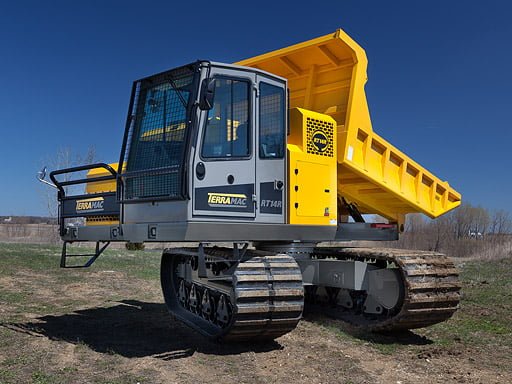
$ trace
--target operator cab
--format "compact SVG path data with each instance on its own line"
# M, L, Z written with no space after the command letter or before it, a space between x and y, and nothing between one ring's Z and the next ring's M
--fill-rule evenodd
M125 166L119 177L120 200L123 205L121 223L239 220L266 223L286 223L286 138L287 116L286 80L263 71L238 66L202 61L139 80L134 82L130 105L130 111L120 161Z

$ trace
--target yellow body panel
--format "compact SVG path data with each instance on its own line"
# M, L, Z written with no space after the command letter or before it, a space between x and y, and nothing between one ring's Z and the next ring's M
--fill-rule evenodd
M275 51L238 62L237 64L257 68L287 78L290 92L290 108L302 108L328 115L335 120L337 127L337 192L339 196L357 204L362 213L377 213L393 221L402 222L404 213L421 212L433 218L445 213L459 205L461 197L446 181L442 181L378 135L373 131L364 88L367 78L367 59L364 50L343 31L339 30L334 33ZM289 146L290 156L295 152Z
M186 123L179 123L177 124L166 125L165 133L163 128L158 128L147 131L141 134L141 141L164 141L164 133L166 134L165 141L171 141L184 140L185 136Z
M86 185L86 193L89 194L93 193L110 192L116 192L116 180L108 180L106 181L102 181L91 183L89 181ZM91 178L112 175L108 171L103 168L95 168L87 171L87 178ZM117 172L119 163L112 163L108 165L113 168Z
M102 181L90 183L91 182L86 183L86 194L92 194L104 192L116 192L116 180L108 180L106 181ZM97 215L99 216L92 216L86 218L86 225L115 225L119 224L119 218L115 216ZM87 174L87 178L106 176L111 175L108 171L102 168L96 168L90 170ZM118 163L111 163L110 166L116 171L118 171Z
M337 203L336 182L337 176L336 153L336 122L331 117L299 108L290 111L290 135L288 140L289 176L289 199L290 205L288 223L293 224L326 225L337 225Z

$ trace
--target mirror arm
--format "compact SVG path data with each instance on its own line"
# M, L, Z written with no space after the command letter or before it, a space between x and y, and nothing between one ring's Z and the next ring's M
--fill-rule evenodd
M46 180L45 181L46 173L46 167L43 167L43 169L37 173L37 180L43 183L56 189L58 189L58 187L53 183Z

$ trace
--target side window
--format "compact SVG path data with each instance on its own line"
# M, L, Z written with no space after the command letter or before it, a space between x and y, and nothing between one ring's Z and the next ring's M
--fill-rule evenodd
M279 87L262 82L260 82L259 113L260 132L259 143L259 154L260 158L283 158L285 150L285 96L284 89Z
M246 157L251 154L250 147L249 104L249 82L245 81L222 78L216 78L214 102L213 108L208 113L208 117L203 140L201 155L205 158L217 158Z

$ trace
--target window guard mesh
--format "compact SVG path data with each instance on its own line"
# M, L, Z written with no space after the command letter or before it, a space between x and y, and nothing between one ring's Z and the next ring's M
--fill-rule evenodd
M158 198L179 199L183 198L182 178L184 157L186 151L188 124L188 104L194 93L194 71L189 67L183 67L153 76L136 82L132 99L132 108L130 122L125 141L126 145L123 157L125 164L125 169L122 174L124 187L123 200L129 200L151 198Z

